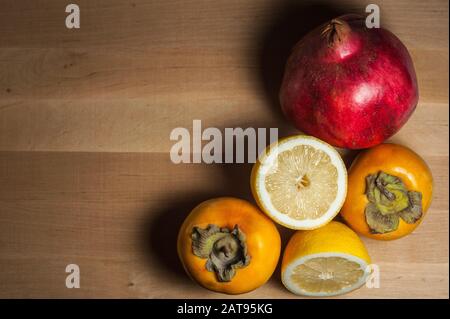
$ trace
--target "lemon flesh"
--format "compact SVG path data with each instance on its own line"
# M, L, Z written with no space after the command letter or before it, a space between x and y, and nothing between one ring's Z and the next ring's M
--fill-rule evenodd
M348 290L352 290L360 286L361 278L365 278L365 271L359 263L344 258L335 256L337 257L320 257L312 258L297 266L292 270L291 279L292 283L298 287L304 294L329 296L341 293Z
M265 177L265 185L273 205L277 210L289 216L294 219L302 220L309 219L315 219L322 216L329 210L331 204L336 197L338 189L338 174L337 169L331 162L330 156L325 152L308 145L299 145L290 150L285 151L279 154L275 164Z

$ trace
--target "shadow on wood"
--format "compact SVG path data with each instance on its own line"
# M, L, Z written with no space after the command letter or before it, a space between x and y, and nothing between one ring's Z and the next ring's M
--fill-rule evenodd
M173 284L178 285L181 283L185 284L190 281L182 266L177 253L177 240L178 232L184 220L195 206L208 199L220 196L220 194L190 194L186 193L175 196L171 196L164 202L168 203L157 212L151 211L148 215L148 220L145 222L143 230L143 248L148 259L149 267L153 267L158 264L157 269ZM193 287L196 285L192 282Z

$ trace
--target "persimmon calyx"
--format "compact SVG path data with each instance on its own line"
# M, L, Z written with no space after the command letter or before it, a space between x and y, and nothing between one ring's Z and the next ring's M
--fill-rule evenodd
M386 233L394 231L398 228L400 218L409 224L413 224L419 220L422 216L422 193L408 190L401 179L395 176L380 171L377 173L366 176L366 195L369 202L366 206L365 211L366 221L372 233Z
M215 225L211 224L204 229L197 227L193 227L191 238L192 238L192 248L194 255L207 260L205 267L208 271L215 272L218 282L230 282L235 275L237 269L246 267L250 262L250 257L247 250L246 237L236 224L232 230L225 228L221 228Z

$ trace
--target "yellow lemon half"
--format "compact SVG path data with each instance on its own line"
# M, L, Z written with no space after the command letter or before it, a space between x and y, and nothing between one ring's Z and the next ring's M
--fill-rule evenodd
M369 273L370 258L364 245L358 236L348 227L341 223L333 221L318 229L298 231L291 238L285 250L282 262L282 281L286 288L295 294L308 296L323 297L332 296L347 293L362 286L365 282Z
M251 177L251 185L253 196L262 210L274 220L280 224L292 229L313 229L323 226L337 215L344 202L347 191L347 171L340 155L332 146L314 137L303 135L296 135L281 140L269 146L254 165Z

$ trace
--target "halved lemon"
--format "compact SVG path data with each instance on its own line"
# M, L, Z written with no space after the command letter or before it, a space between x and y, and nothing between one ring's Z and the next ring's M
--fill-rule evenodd
M370 258L364 245L357 235L348 227L341 223L333 221L319 229L299 231L292 236L285 250L282 262L282 281L286 288L295 294L320 297L344 294L360 287L365 283L369 272Z
M251 182L252 193L261 209L274 220L288 228L297 229L313 229L323 226L337 215L344 202L347 191L347 171L340 155L332 146L314 137L303 135L296 135L278 141L268 147L255 164L252 171Z

